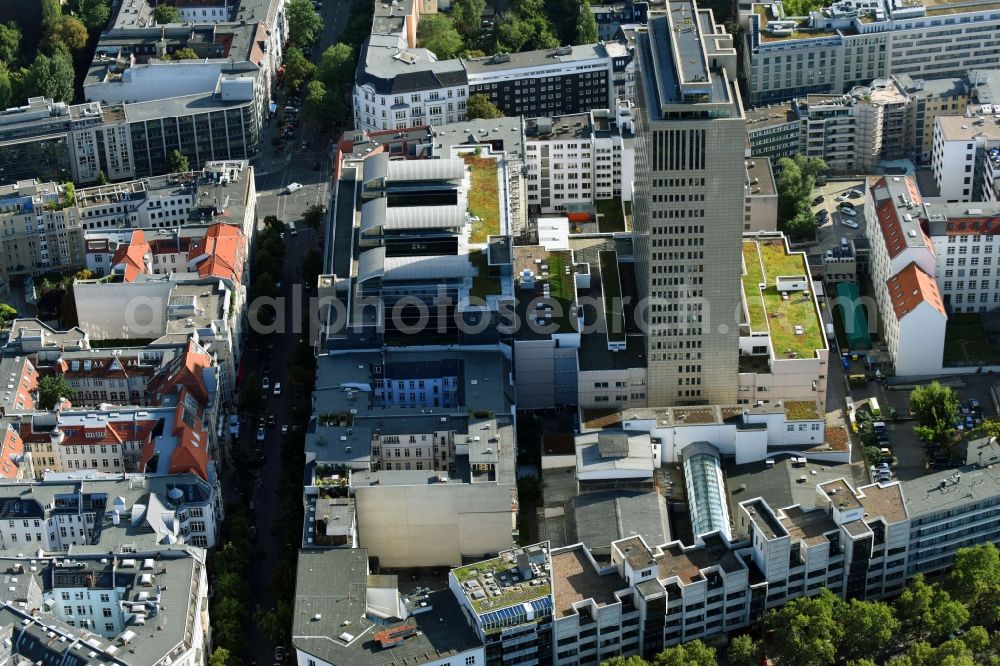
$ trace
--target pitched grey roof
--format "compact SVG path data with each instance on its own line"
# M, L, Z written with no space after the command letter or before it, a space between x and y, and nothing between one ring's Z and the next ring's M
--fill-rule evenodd
M378 95L399 94L466 85L467 77L461 61L457 59L438 61L435 55L426 49L407 49L397 35L372 34L365 43L356 74L355 81L357 86L370 86Z
M575 498L572 518L570 540L584 543L598 561L610 560L610 545L613 541L639 535L643 537L647 544L658 545L671 542L665 500L659 493L616 490L581 495Z

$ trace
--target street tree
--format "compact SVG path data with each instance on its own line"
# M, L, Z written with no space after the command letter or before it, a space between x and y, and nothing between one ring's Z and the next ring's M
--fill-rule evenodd
M949 594L938 585L928 585L920 573L909 582L895 602L896 615L905 634L912 638L925 638L938 639L946 636L961 628L968 622L969 612L962 603L951 598Z
M76 52L86 46L88 35L85 25L78 19L72 16L63 15L47 25L47 31L45 42L50 53L54 53L61 48Z
M966 605L970 610L977 621L989 625L1000 623L1000 551L993 543L988 542L976 546L959 549L949 575L948 584L952 597Z
M156 23L160 25L176 24L181 22L181 15L179 11L175 6L163 3L159 3L154 10L153 16Z
M817 597L800 597L768 612L764 619L764 627L768 635L768 655L777 659L778 663L802 666L824 666L833 662L844 630L843 626L834 616L834 609L838 599L825 587Z
M289 37L294 44L304 46L314 44L322 28L322 20L309 0L290 0L287 4L285 10L288 23Z
M956 423L959 407L959 398L954 389L935 381L930 384L917 386L910 392L910 406L917 420L916 432L928 441L939 445L950 444L956 432Z
M742 634L732 638L729 643L727 651L727 663L731 666L758 666L762 652L762 647L759 641L754 640L750 635Z
M338 42L325 50L321 55L317 78L323 81L328 89L343 92L348 86L353 84L355 59L355 51L349 44Z
M317 248L313 247L303 256L301 268L304 282L308 285L314 285L319 275L322 271L322 256L320 252Z
M637 655L634 655L629 657L616 656L601 663L601 666L649 666L649 662Z
M190 165L187 157L178 149L174 149L168 156L168 173L185 173L190 171Z
M467 119L491 119L504 117L504 115L491 101L487 95L480 93L475 93L469 97L467 104L466 115Z
M230 652L224 648L218 647L212 651L209 660L209 666L230 666L234 663Z
M262 387L261 378L257 373L252 373L240 388L239 395L239 408L241 412L248 415L253 419L257 417L262 413L265 406L265 398Z
M486 5L486 0L456 0L452 4L451 19L459 33L470 45L476 42L481 30L483 15Z
M580 45L597 43L598 39L598 28L589 0L582 0L579 9L576 25L575 44Z
M39 96L48 97L56 101L71 101L73 97L74 70L71 58L65 50L59 49L50 57L43 53L38 53L27 72L24 82L25 91L29 97Z
M330 120L329 112L329 97L326 86L322 81L316 80L312 80L307 84L304 102L304 115L316 121L324 124Z
M284 67L285 65L285 79L287 86L291 89L297 89L314 74L316 67L310 60L306 58L303 52L300 48L294 46L289 48L285 54Z
M18 26L13 22L9 22L5 24L0 24L0 60L10 66L18 57L21 38L21 32Z
M4 303L0 303L0 323L6 324L13 320L17 317L17 310L9 304Z
M441 60L453 59L463 50L464 44L461 36L451 20L443 14L432 14L422 18L418 26L418 38L421 46L431 51Z
M842 639L839 644L838 653L845 659L874 659L889 646L899 626L891 606L882 602L853 599L848 602L838 602L836 614L843 628Z
M303 213L303 222L308 226L316 230L321 225L327 209L321 204L310 204Z
M651 666L717 666L716 652L715 648L706 645L699 639L694 640L665 649L653 658Z
M43 410L51 410L56 406L61 398L71 401L76 398L76 392L69 384L63 375L47 375L39 380L37 386L37 396L36 405Z

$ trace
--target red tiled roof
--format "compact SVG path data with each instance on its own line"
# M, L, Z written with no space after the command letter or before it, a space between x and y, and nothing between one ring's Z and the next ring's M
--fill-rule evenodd
M150 247L142 230L134 230L128 246L120 246L113 256L111 263L112 268L124 263L124 278L126 282L131 282L139 275L145 272L145 255L150 252Z
M210 226L203 239L192 243L188 255L189 263L196 263L197 271L201 277L213 276L229 279L240 284L245 260L246 246L244 235L238 227L227 224L219 223Z
M16 479L18 475L18 465L12 458L21 456L24 452L24 443L16 430L11 427L7 427L0 445L0 476L9 480Z
M887 283L888 291L897 319L901 319L924 301L946 317L946 312L935 280L921 269L915 262L911 262L896 275L888 279Z
M904 251L907 247L906 234L900 223L900 212L896 209L895 202L888 197L879 202L874 202L876 214L889 257L894 258ZM918 205L923 202L918 188L911 178L907 177L903 179L909 192L909 198ZM871 189L886 188L888 183L884 177L872 184ZM925 246L933 253L933 245L921 227L921 235Z

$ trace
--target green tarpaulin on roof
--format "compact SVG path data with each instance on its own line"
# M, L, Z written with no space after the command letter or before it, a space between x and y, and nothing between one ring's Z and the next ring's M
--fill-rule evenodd
M861 304L860 293L857 285L853 283L843 282L837 285L837 301L836 305L848 340L848 347L849 351L870 350L872 346L867 317L864 308Z

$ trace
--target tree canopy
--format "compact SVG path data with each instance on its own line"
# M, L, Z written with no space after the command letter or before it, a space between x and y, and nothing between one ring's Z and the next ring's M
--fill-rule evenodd
M941 445L950 443L956 432L956 423L959 407L959 399L957 393L950 387L935 381L930 384L918 386L910 392L910 406L914 413L917 423L916 432L930 442Z
M0 303L0 323L7 323L13 320L17 317L17 310L11 305L4 303Z
M9 22L5 24L0 24L0 61L11 65L18 57L21 38L21 32L18 26L14 22Z
M285 53L284 65L285 67L285 80L289 88L293 89L297 89L316 72L316 67L311 61L307 59L301 49L293 46L288 49Z
M843 626L834 616L834 610L838 599L825 587L817 597L800 597L768 612L764 619L764 626L768 634L768 654L780 662L800 666L822 666L833 662L836 656L836 646L840 644L844 630Z
M895 609L903 631L912 638L938 638L949 635L966 624L969 617L968 612L961 603L952 599L947 591L936 585L928 585L920 573L909 582L895 602Z
M49 410L54 408L62 397L70 401L76 398L76 393L62 375L48 375L39 380L37 386L37 407L43 410Z
M0 108L4 109L9 108L12 97L12 84L9 71L4 63L0 62Z
M313 44L318 37L323 24L321 19L309 0L290 0L287 4L285 9L289 30L289 37L294 44L304 46Z
M197 54L192 48L185 47L175 50L171 56L172 60L193 60L199 58Z
M467 103L466 115L468 120L477 119L488 119L504 117L504 115L491 101L485 94L477 93L470 96Z
M959 550L949 575L948 586L953 597L967 606L976 620L989 626L1000 622L1000 551L991 542Z
M465 48L462 38L450 19L442 14L430 14L420 20L418 27L418 38L421 46L433 52L440 60L453 59Z
M80 18L86 27L90 30L100 30L106 26L110 17L111 5L110 0L76 0L77 11Z
M329 125L343 120L350 112L347 92L353 84L355 57L354 49L346 43L338 43L329 47L323 52L313 80L308 83L305 99L305 113L322 124Z
M598 28L589 0L582 0L577 18L576 25L575 44L579 45L588 44L593 44L598 42Z
M77 51L86 46L88 35L85 25L78 19L72 16L63 15L48 24L45 42L50 53L56 53L61 47L71 51Z
M161 25L181 23L181 16L180 12L175 6L163 3L160 3L154 10L153 16L156 23Z
M796 216L801 210L802 202L808 208L817 177L827 169L824 161L818 158L809 158L797 153L793 158L784 157L778 160L777 166L780 173L777 179L776 185L778 193L778 217L779 223L783 224Z
M561 45L546 11L544 0L515 0L511 5L511 9L501 14L496 23L496 46L498 51L513 52L554 48Z
M168 155L168 173L183 173L191 171L188 159L179 149L175 149Z
M728 646L726 655L729 666L758 666L762 652L761 644L748 635L743 634L733 637L730 641Z
M27 96L40 96L49 97L56 101L72 102L73 96L74 70L71 58L65 50L59 49L51 57L39 52L27 72L24 82L24 86Z
M481 31L483 13L486 6L486 0L456 0L452 4L451 19L461 36L471 44L475 42Z

